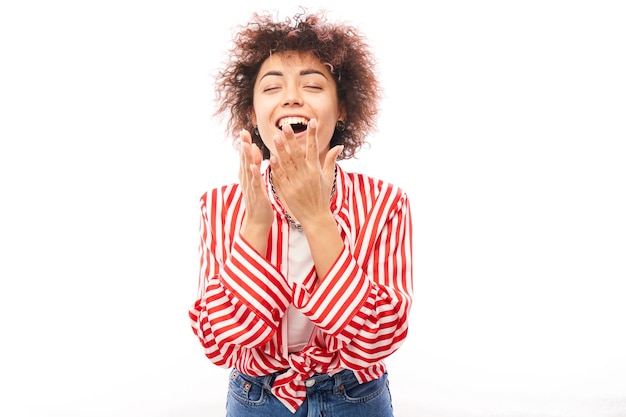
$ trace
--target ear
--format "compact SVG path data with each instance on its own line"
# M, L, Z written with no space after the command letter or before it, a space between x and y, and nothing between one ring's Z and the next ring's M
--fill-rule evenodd
M345 103L341 103L339 106L339 110L337 120L341 120L345 122L346 120L347 113Z

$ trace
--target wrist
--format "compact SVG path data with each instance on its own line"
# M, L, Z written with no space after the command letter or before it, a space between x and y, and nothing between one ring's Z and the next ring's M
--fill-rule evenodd
M318 215L302 219L301 224L304 230L308 230L317 233L322 229L329 228L336 228L336 222L332 213L329 211L327 212L318 214Z
M261 254L265 254L267 246L268 237L271 226L271 223L265 223L251 222L244 219L239 232L240 236L250 245Z

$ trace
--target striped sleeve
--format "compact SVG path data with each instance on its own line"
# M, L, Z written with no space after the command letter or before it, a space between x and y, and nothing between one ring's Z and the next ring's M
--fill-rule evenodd
M385 358L398 349L407 336L408 320L412 299L412 253L411 216L408 198L400 189L390 186L377 193L374 202L368 205L368 210L359 233L359 237L353 247L345 246L329 272L317 287L307 289L303 286L294 286L294 304L334 341L327 348L339 351L344 366L354 369L363 369Z
M200 235L200 272L197 299L189 311L192 329L204 348L205 355L219 366L232 366L236 358L236 351L242 348L254 348L265 345L273 336L285 311L291 300L291 291L286 280L268 261L245 242L238 233L243 214L242 199L237 185L214 190L201 198Z

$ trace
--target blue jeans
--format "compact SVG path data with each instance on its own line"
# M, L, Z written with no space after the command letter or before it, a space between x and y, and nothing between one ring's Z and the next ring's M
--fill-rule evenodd
M277 375L271 374L260 377L247 376L234 368L230 374L226 408L227 412L226 417L393 417L392 403L388 383L388 376L386 372L381 378L360 385L351 370L344 370L332 376L325 374L318 374L310 377L316 381L311 387L307 387L307 398L294 415L269 391Z

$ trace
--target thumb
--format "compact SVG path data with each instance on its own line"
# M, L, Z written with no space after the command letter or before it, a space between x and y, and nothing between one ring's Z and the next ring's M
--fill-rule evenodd
M324 165L322 169L326 179L330 179L328 180L331 181L334 174L335 162L340 153L343 151L344 147L343 145L338 145L340 146L335 146L329 150L325 157Z

